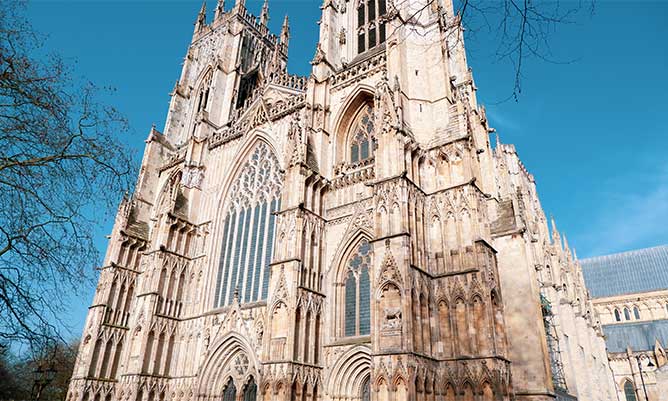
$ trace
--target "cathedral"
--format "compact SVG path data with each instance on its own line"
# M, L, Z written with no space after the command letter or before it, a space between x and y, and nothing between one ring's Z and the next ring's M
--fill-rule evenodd
M318 40L309 77L290 75L286 69L290 31L287 16L278 35L268 29L269 7L266 1L258 17L249 12L243 0L227 5L219 0L212 13L201 7L179 79L173 89L164 130L150 129L134 193L121 201L86 322L67 401L478 401L617 400L599 320L585 285L577 256L541 208L533 177L524 167L513 145L500 143L476 98L476 87L466 58L462 30L450 0L323 0Z

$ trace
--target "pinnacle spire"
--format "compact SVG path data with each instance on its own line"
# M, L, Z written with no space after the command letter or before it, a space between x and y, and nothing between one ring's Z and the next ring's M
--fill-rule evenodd
M268 21L269 17L269 9L268 0L265 0L262 9L260 18L260 22L262 25L266 25Z
M280 36L280 42L286 45L287 46L289 39L290 36L289 21L287 13L284 18Z
M218 0L215 11L215 15L214 18L216 19L223 15L225 11L224 9L225 7L225 0Z
M554 244L559 246L559 248L563 249L562 246L561 237L557 229L554 217L552 216L549 218L551 219L552 235L552 239Z
M199 11L195 25L195 32L197 32L203 28L206 24L206 0L204 0L201 7L200 11Z

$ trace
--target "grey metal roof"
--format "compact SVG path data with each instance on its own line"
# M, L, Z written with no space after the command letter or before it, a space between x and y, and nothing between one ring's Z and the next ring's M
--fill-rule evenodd
M609 352L625 352L628 346L634 351L642 351L653 350L656 339L658 339L664 348L668 342L668 320L657 320L647 322L616 324L603 326L603 331L606 337L606 345Z
M585 281L590 293L593 298L644 292L663 289L668 289L668 244L655 247L580 260Z

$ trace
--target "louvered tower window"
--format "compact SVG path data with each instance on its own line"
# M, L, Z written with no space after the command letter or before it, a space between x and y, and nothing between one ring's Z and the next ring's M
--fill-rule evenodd
M347 271L345 282L345 313L344 330L345 336L357 336L370 334L370 292L369 271L371 259L370 252L371 248L368 240L362 240L356 248L355 251L349 258L346 265Z
M375 140L374 134L373 109L371 106L367 105L361 109L351 126L351 130L349 135L350 157L351 163L356 163L372 157Z
M386 24L385 17L387 13L387 5L386 0L360 0L357 7L357 39L358 53L362 53L386 41Z
M229 198L225 204L226 210L223 226L223 240L218 272L214 306L219 307L230 304L237 290L240 302L253 302L266 299L268 290L269 269L275 232L275 214L280 208L280 194L283 177L276 157L265 142L260 142L255 148L229 190Z

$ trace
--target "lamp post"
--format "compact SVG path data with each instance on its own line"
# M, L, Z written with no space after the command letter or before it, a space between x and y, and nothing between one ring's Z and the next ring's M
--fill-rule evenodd
M56 371L52 365L46 367L40 363L33 372L34 381L33 388L33 395L34 393L33 401L39 401L42 391L52 382L55 377Z
M641 356L645 356L643 355L637 355L636 358L640 374L641 380L642 385L646 401L649 401L644 380L642 367L641 360ZM646 366L650 367L654 367L655 366L650 359L648 365Z

